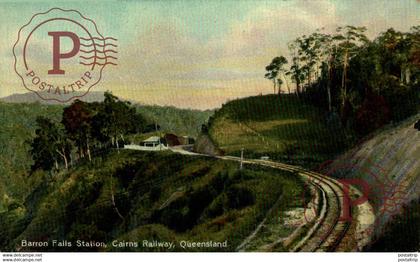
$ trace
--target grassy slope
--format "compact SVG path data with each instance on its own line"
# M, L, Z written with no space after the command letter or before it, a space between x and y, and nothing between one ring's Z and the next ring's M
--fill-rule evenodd
M31 180L27 178L28 171L32 162L31 156L27 153L30 147L28 141L30 141L35 134L36 124L35 120L37 116L47 116L58 121L62 111L62 106L43 105L38 103L26 104L12 104L0 102L0 212L9 204L13 201L13 198L21 199L26 196Z
M213 110L208 110L204 111L187 109L181 109L173 107L149 106L143 105L145 106L138 106L137 108L139 113L142 113L152 124L155 120L160 125L163 132L171 132L175 133L179 135L187 135L195 137L198 135L201 129L201 125L206 122L209 117L213 114Z
M383 205L384 193L387 192L381 184L374 179L372 175L379 175L379 181L386 181L386 177L398 185L397 189L403 188L401 192L411 192L400 202L408 205L411 200L411 205L404 209L400 203L396 208L402 208L406 213L398 216L393 222L382 228L385 233L369 250L374 251L412 251L419 248L419 238L413 232L419 232L418 213L419 177L419 149L418 142L419 132L412 127L418 118L418 114L399 123L388 125L373 133L355 147L355 141L350 134L341 128L335 128L323 118L324 113L312 106L304 104L293 97L266 96L252 97L234 101L227 104L216 114L210 129L210 134L220 147L230 154L239 154L240 148L244 148L246 157L255 157L266 155L284 161L289 161L295 164L302 164L308 167L314 167L311 163L315 164L330 159L335 159L323 172L337 177L343 177L361 178L369 183L371 187L370 201L377 211ZM390 219L389 215L378 214L381 221ZM335 160L337 155L352 147L353 148ZM400 244L394 244L397 238ZM394 204L391 198L390 205Z
M214 141L229 154L239 155L240 149L244 147L246 157L256 157L267 155L274 159L306 165L316 164L332 158L349 146L352 142L352 136L339 126L339 122L331 120L329 124L324 117L325 113L313 106L306 104L293 95L265 95L246 98L232 101L224 105L220 110L216 112L209 132Z
M21 239L36 240L66 239L73 242L77 239L103 241L110 244L113 239L140 241L144 239L153 240L162 240L221 241L228 240L229 250L233 250L245 236L251 232L280 195L286 211L293 199L302 195L302 183L296 176L282 171L250 166L245 166L245 171L238 172L238 163L201 157L184 156L166 152L150 153L123 150L119 153L115 152L94 159L93 163L87 163L64 173L51 177L42 172L35 174L37 181L36 188L26 200L25 205L16 205L7 213L0 214L0 245L5 250L13 250ZM250 191L255 201L246 202L247 194L239 200L232 199L228 193L239 188ZM112 191L114 191L116 205L124 220L118 217L111 200ZM148 250L141 247L133 250ZM235 191L234 197L241 195ZM113 248L108 244L108 250Z
M32 159L28 151L30 147L26 141L31 141L35 133L36 125L35 120L37 116L45 116L57 121L61 121L62 105L48 105L37 103L10 103L0 102L0 213L15 201L21 202L26 196L31 189L32 182L28 175L28 171L32 163ZM161 126L163 131L168 131L181 134L190 135L196 135L200 129L202 123L206 121L212 111L204 111L180 109L172 107L146 106L139 106L138 111L142 113L151 121L157 121Z

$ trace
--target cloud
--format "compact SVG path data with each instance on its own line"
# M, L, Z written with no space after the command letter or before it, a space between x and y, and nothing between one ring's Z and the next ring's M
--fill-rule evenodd
M193 96L195 101L202 101L199 108L209 108L219 106L223 101L241 96L272 92L272 84L264 79L265 67L274 56L287 53L287 42L303 34L308 34L320 27L334 27L338 19L336 15L335 6L329 1L316 1L316 4L305 1L299 2L281 2L270 7L262 5L250 10L240 18L231 20L224 34L211 37L206 42L198 38L188 30L188 26L180 19L156 19L146 28L140 29L132 42L126 46L120 45L121 54L119 76L125 83L120 93L132 97L138 93L143 95L140 99L147 97L148 102L160 102L168 94L177 99L170 99L170 104L190 107L193 101L177 98ZM211 89L215 98L209 98ZM156 90L154 92L144 90Z
M115 94L147 103L170 104L183 107L209 108L221 105L223 101L241 96L272 92L272 84L264 79L265 67L275 55L288 55L287 43L299 36L312 33L317 28L325 27L326 32L331 32L339 25L351 24L368 26L371 38L392 25L399 30L406 30L408 24L418 21L419 5L416 1L377 1L354 0L348 1L330 0L265 1L215 1L186 4L182 1L162 2L107 2L99 7L95 4L87 5L86 15L95 14L97 22L104 34L118 38L118 66L105 68L104 78L97 90L111 89ZM5 37L0 40L0 54L9 54L11 42L15 41L16 34L14 26L23 24L19 21L33 13L32 7L22 14L13 7L0 20L0 28L6 32ZM0 65L0 73L7 76L0 80L0 86L13 83L15 78L10 66L12 62L8 56L1 56L11 62ZM17 91L11 88L0 90L0 95ZM114 15L110 19L107 15L112 10ZM48 56L39 52L40 59ZM75 8L80 2L74 2Z

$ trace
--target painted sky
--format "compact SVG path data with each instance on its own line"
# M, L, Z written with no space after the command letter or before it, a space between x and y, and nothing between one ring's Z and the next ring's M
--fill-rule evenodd
M106 67L102 83L95 87L95 91L111 90L115 95L147 104L172 105L179 107L204 109L219 107L223 102L239 97L269 93L272 92L272 84L264 78L264 67L271 61L272 57L282 54L287 55L287 43L302 34L309 34L318 28L325 27L327 31L331 31L337 26L348 24L367 27L370 39L390 27L407 32L412 25L420 25L420 2L416 0L349 0L265 1L261 0L247 1L210 0L204 1L188 0L154 1L20 1L0 1L0 97L16 93L26 92L13 70L12 47L17 38L18 29L35 13L45 11L53 7L78 9L84 15L95 20L102 34L118 38L119 63L118 67Z

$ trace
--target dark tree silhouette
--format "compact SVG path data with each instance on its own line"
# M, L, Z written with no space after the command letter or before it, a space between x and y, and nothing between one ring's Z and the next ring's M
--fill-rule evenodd
M266 72L265 77L273 82L274 90L274 94L276 91L276 85L278 88L278 92L280 95L281 91L281 87L283 83L283 81L280 77L282 76L285 80L285 69L282 67L288 63L287 59L283 56L278 56L280 57L275 57L272 61L266 68L267 74ZM289 89L289 93L290 93L290 89L288 88Z
M40 169L49 170L55 165L58 170L58 163L62 159L66 169L68 168L68 161L72 146L70 142L67 138L63 129L56 123L47 118L43 117L38 117L36 120L38 127L36 130L36 135L31 144L31 150L30 150L34 163L32 166L32 170Z
M420 131L420 119L415 123L414 128Z

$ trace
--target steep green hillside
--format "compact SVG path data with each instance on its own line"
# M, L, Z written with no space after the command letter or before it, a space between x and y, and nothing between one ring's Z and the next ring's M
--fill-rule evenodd
M144 152L122 150L95 157L92 163L86 163L68 171L52 176L40 171L34 175L36 179L35 188L22 205L17 204L10 206L8 212L0 213L0 246L3 251L20 249L21 240L36 241L46 241L65 239L73 242L73 247L60 249L51 246L44 248L24 248L20 250L90 250L111 250L166 251L166 249L156 249L143 247L122 249L111 246L113 240L136 241L149 240L174 241L177 245L176 250L181 250L177 241L185 240L194 241L227 241L228 247L219 251L233 250L258 224L277 200L281 196L281 211L285 211L296 206L294 199L301 197L303 188L302 183L298 177L290 173L268 168L246 165L242 171L238 170L238 163L206 157L188 156L165 152L148 153ZM75 246L77 240L105 242L107 247L93 248L81 248ZM284 234L291 233L284 229Z
M34 135L36 124L35 120L37 116L47 116L57 121L61 120L62 106L44 105L38 103L26 104L12 104L0 102L0 212L9 204L15 200L12 199L21 199L26 196L32 180L28 178L28 171L32 162L31 156L28 154L29 144L27 141L30 141Z
M38 103L10 103L0 102L0 212L15 201L21 202L31 189L31 178L28 178L29 170L32 163L32 158L28 152L30 143L26 142L33 139L36 127L35 119L39 116L43 116L59 122L63 111L63 105L49 105ZM204 111L180 109L172 107L148 106L138 106L137 110L143 114L152 126L156 121L161 127L162 131L173 132L178 134L195 136L199 131L201 126L208 118L212 111Z
M138 111L144 115L151 123L157 122L160 126L162 131L167 132L171 132L175 133L179 135L187 135L195 137L199 134L202 124L204 124L213 113L212 109L204 111L188 109L181 109L173 107L151 106L146 105L142 105L137 107Z
M258 96L235 100L227 103L220 110L216 111L209 124L209 134L219 147L228 154L239 155L242 147L246 157L253 157L268 156L273 159L299 164L308 165L316 164L332 158L352 144L353 136L342 127L337 117L327 117L325 112L300 100L294 95L268 95L264 96Z

